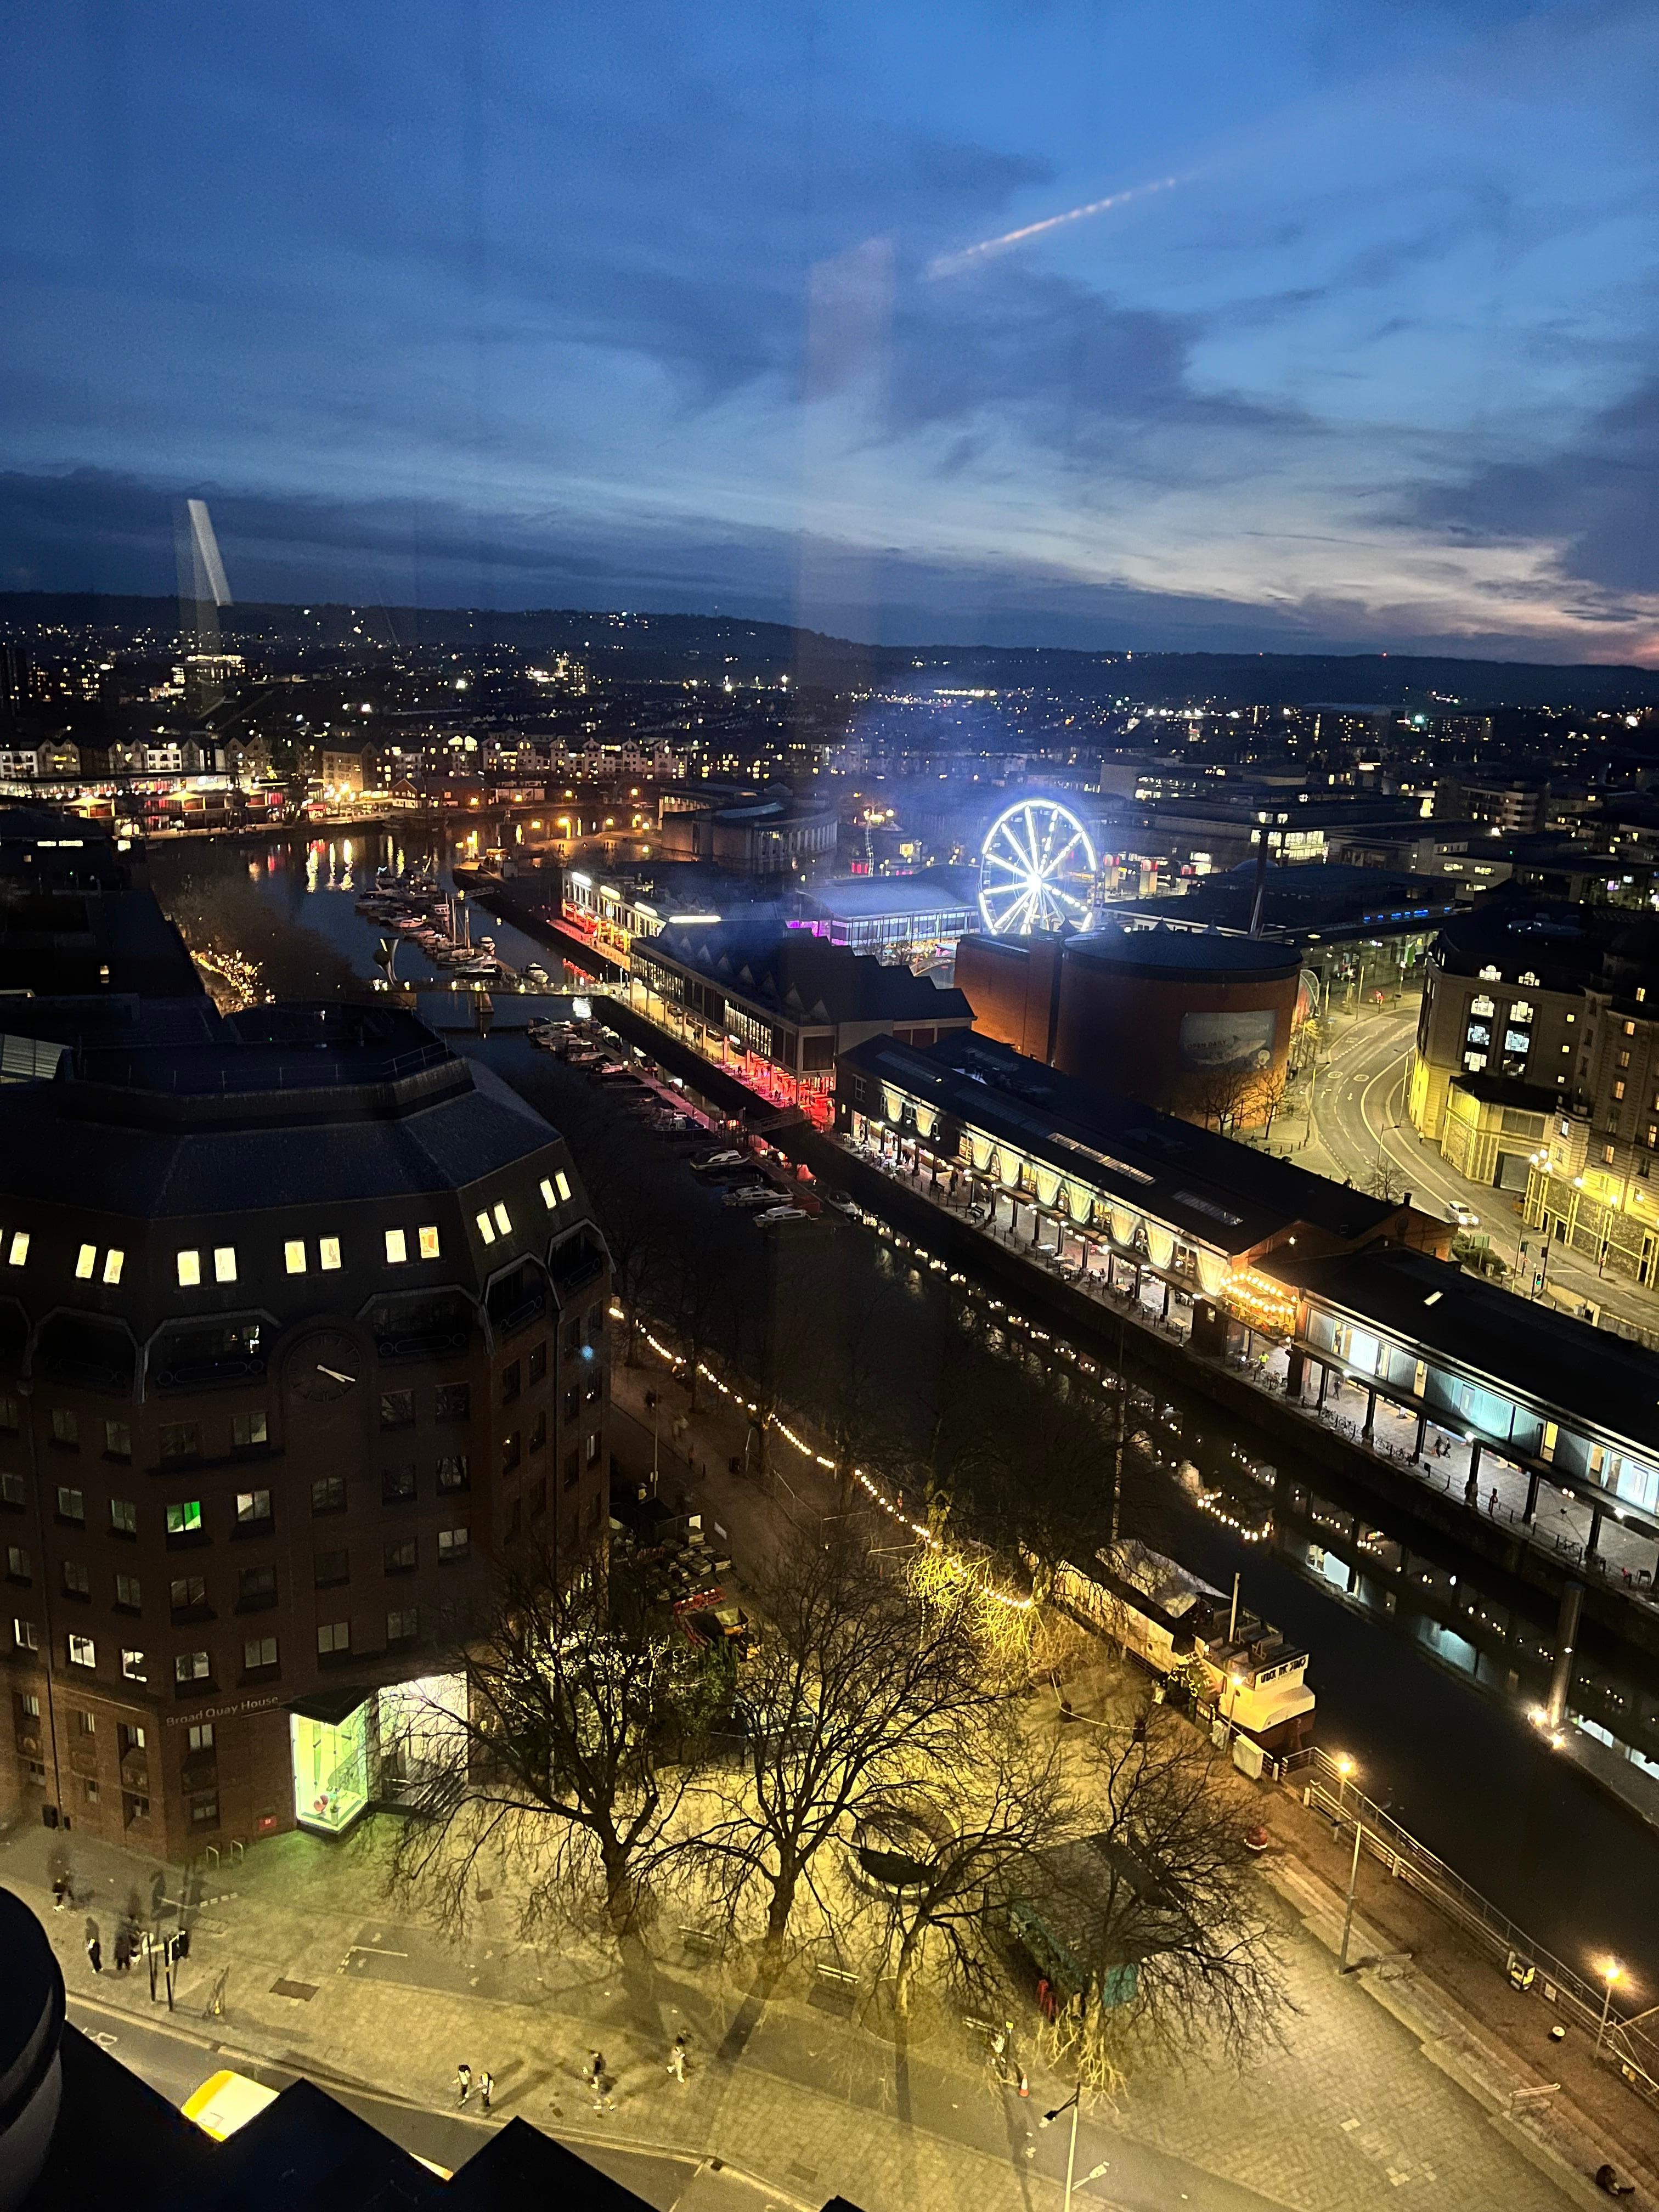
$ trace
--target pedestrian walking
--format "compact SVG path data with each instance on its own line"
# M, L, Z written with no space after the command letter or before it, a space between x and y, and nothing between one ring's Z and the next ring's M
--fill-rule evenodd
M54 1901L53 1911L60 1912L65 1910L70 1897L70 1882L67 1874L60 1872L54 1876L52 1887Z
M592 2094L595 2112L604 2112L611 2102L606 2093L607 2072L603 2053L595 2049L591 2053L584 2075Z
M483 2069L478 2078L482 2109L487 2112L491 2110L493 2093L495 2085L493 2075L486 2069Z
M458 2106L464 2107L469 2100L472 2086L471 2070L469 2065L464 2063L458 2066L456 2075L456 2085L459 2092Z
M1495 1516L1498 1504L1498 1492L1495 1486L1490 1489L1488 1505L1489 1513Z
M683 2033L677 2035L670 2050L667 2063L667 2071L675 2081L684 2084L686 2079L687 2038Z
M94 1933L88 1938L86 1946L87 1954L94 1974L100 1974L103 1970L100 1942L98 1935Z

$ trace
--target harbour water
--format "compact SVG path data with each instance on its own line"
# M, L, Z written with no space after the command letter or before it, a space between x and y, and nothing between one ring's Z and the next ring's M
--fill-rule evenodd
M359 901L374 891L380 872L429 874L455 901L455 912L475 941L488 934L506 966L520 973L532 961L549 972L550 988L564 989L571 981L563 963L548 949L490 915L455 880L454 866L476 860L480 841L477 830L453 835L424 829L407 834L392 830L158 844L151 848L150 873L156 894L196 947L205 935L258 963L264 984L283 996L301 995L320 981L329 996L347 987L347 978L371 987L389 973L374 957L384 943L391 947L392 979L422 989L471 988L427 957L416 945L356 910Z

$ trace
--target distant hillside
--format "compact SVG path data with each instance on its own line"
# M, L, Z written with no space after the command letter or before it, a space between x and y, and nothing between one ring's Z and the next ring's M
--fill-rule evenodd
M1566 665L1370 654L1094 653L1050 648L868 646L772 623L689 614L651 615L562 610L510 611L249 604L221 611L225 641L351 651L364 635L380 644L472 647L497 643L540 653L578 653L597 667L644 679L720 672L736 676L781 676L842 688L903 684L1051 691L1081 698L1123 697L1159 705L1211 701L1221 705L1337 703L1428 708L1453 700L1476 709L1504 706L1604 708L1659 705L1659 671L1611 665ZM171 635L179 620L173 599L64 593L0 593L0 629L87 626Z

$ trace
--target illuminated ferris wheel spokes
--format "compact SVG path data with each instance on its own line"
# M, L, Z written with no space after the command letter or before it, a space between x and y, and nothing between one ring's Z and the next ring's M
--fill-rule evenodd
M1070 810L1053 800L1041 798L1018 801L1004 811L993 824L982 846L979 906L986 928L994 935L1087 927L1098 864L1085 827Z

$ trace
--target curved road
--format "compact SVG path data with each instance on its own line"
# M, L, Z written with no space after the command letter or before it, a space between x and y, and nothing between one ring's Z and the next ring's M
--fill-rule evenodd
M1424 1210L1452 1217L1455 1203L1472 1208L1505 1264L1516 1267L1522 1228L1520 1194L1475 1183L1456 1173L1435 1146L1417 1134L1407 1117L1404 1095L1407 1060L1415 1036L1419 1000L1413 997L1395 1011L1365 1017L1340 1035L1319 1076L1314 1099L1312 1139L1303 1164L1317 1165L1362 1188L1369 1186L1382 1165L1393 1169L1397 1188L1409 1190ZM1548 1279L1610 1319L1616 1318L1636 1328L1659 1333L1659 1296L1615 1273L1601 1276L1591 1263L1559 1243L1551 1246Z

